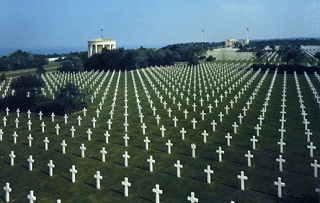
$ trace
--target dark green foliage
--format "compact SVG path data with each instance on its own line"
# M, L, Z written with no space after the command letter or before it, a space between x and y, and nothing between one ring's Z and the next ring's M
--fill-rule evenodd
M68 57L68 59L61 62L61 66L62 65L58 70L58 71L63 72L77 72L85 70L82 62L80 58L76 56L70 56L72 57Z
M42 79L39 76L35 75L28 74L26 75L22 75L22 76L18 78L13 80L10 86L10 88L15 90L15 95L16 95L23 100L24 99L27 97L28 92L30 93L30 97L34 98L38 97L41 93L41 89L44 85L44 83Z
M215 58L211 55L205 60L208 61L215 61L217 59Z
M38 68L43 66L44 65L48 64L48 63L44 57L40 57L39 55L33 55L30 53L24 52L20 50L19 50L6 57L2 57L0 60L0 71L8 71L24 69Z
M305 59L305 55L302 52L299 46L285 46L287 47L282 47L278 52L282 59L282 60L287 62L288 64L293 65L298 65Z
M313 56L316 58L319 60L320 60L320 52L318 52Z
M37 68L36 73L37 74L39 75L47 73L46 72L46 71L43 66L41 66Z
M173 45L169 45L160 49L149 49L141 47L139 49L131 50L125 50L124 48L120 48L115 50L105 50L100 54L96 54L89 58L85 65L85 70L125 70L130 70L152 66L161 66L172 65L178 61L186 61L190 64L198 64L198 59L206 50L199 44L188 43L190 44Z
M84 100L85 96L80 90L78 87L73 84L69 83L68 83L64 86L66 87L61 88L54 103L54 105L55 113L60 115L67 114L72 113L70 112L78 111L82 109L87 106Z
M0 77L0 82L2 82L2 81L7 79L7 77L5 73L3 72Z

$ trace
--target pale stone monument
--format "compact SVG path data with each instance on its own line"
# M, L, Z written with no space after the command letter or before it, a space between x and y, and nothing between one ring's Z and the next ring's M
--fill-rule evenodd
M111 50L116 49L116 41L112 39L102 38L98 38L90 41L88 41L88 57L90 57L95 54L100 53L102 53L103 49L107 49Z

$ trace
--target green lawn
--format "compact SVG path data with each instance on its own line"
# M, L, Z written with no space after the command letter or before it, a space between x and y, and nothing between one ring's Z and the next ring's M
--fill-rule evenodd
M38 202L55 202L60 199L64 202L155 202L155 194L151 191L158 183L163 193L160 197L160 202L188 202L187 197L193 191L200 202L296 202L318 202L318 195L314 189L319 186L319 179L313 177L313 169L310 165L319 155L318 150L314 151L314 158L310 158L304 131L299 100L293 75L287 75L285 142L283 157L286 161L283 172L279 172L278 164L275 160L279 155L279 131L281 114L283 74L277 74L257 145L257 149L253 150L250 138L257 133L254 128L259 122L258 117L263 106L274 73L268 73L244 118L242 125L238 123L238 117L252 93L262 78L263 71L253 78L254 73L247 70L240 73L233 64L224 63L202 64L193 69L182 66L176 68L144 69L127 73L129 138L128 147L124 147L124 108L125 72L120 73L119 84L117 81L119 73L115 72L112 79L112 71L103 79L107 73L86 75L87 86L94 85L88 98L89 107L86 117L80 112L69 115L68 123L64 125L64 118L56 116L55 122L51 122L51 117L43 117L46 132L42 134L38 112L31 112L32 130L28 132L26 112L20 113L19 128L15 128L16 111L11 109L6 128L0 121L0 128L4 133L0 146L1 161L0 186L4 186L9 181L11 189L10 202L27 202L28 191L33 190ZM315 146L319 147L319 107L307 82L304 75L298 75L310 129L313 134L311 138ZM212 96L209 84L215 81L221 83L221 78L232 79L227 86L228 88L247 73L247 75L234 90L215 107L214 99L219 99L221 92L206 102L205 84L209 86L208 93ZM218 115L221 111L225 114L224 109L245 84L251 79L253 80L220 124ZM103 134L108 130L107 121L110 117L111 104L115 93L117 93L112 128L109 132L111 136L107 145ZM146 127L146 135L143 135L138 111L132 73L134 78ZM96 116L96 110L107 87L107 95L95 128L92 127L92 118ZM273 184L280 176L286 185L282 190L283 199L277 198L277 187ZM242 170L248 178L244 191L240 191L240 180L236 178ZM156 113L162 118L158 126L155 117L148 101L147 94L150 95L156 109ZM98 169L103 177L100 190L96 189L94 175ZM129 197L125 197L122 182L126 176L131 184L129 190ZM208 164L214 172L211 177L212 184L206 184L207 177L204 171ZM244 155L249 149L253 155L252 167L247 167L247 160ZM76 182L72 183L70 169L73 164L77 168ZM52 159L55 166L52 178L48 174L48 161ZM177 178L175 164L179 160L182 165L181 178ZM216 151L220 146L224 150L223 161L219 163ZM34 159L33 171L29 171L27 159L32 154ZM123 155L126 150L130 156L128 167L124 167ZM103 146L107 149L106 162L102 162L100 151ZM314 75L309 75L316 89L320 90L320 84ZM191 143L197 144L196 158L191 158ZM149 172L149 164L147 160L151 154L154 159L153 172ZM100 89L92 104L89 98L101 83ZM49 150L45 152L43 140L46 136L50 140ZM60 145L63 139L67 142L66 154L62 154ZM157 90L167 103L166 111L157 96ZM15 165L11 167L9 153L15 151ZM81 157L80 147L83 142L86 148L85 159ZM170 139L173 144L171 149L172 153L168 155L166 142ZM189 84L191 89L189 106L185 101ZM229 131L232 137L231 146L227 146L226 136ZM34 137L32 147L29 147L27 137L30 133ZM149 150L145 150L144 140L147 135L150 141ZM206 144L203 139L201 134L205 129L209 133ZM15 130L19 136L17 144L14 144L12 135ZM86 140L88 127L93 132L91 141ZM233 121L239 124L237 135L233 133ZM186 131L185 140L182 140L180 131L183 126ZM57 123L61 126L60 135L55 134L55 127ZM71 137L70 126L76 127L75 138ZM191 119L197 119L196 129L192 129ZM213 133L211 123L213 119L218 123ZM162 138L160 128L163 124L167 128ZM201 120L200 113L203 109L206 113L205 120ZM196 82L197 99L193 100L194 86ZM172 120L175 115L179 120L176 128ZM189 110L188 119L184 118L183 109ZM0 118L5 116L5 107L1 107ZM172 93L171 100L165 92L166 87ZM83 118L81 127L76 119L79 115ZM173 110L170 118L167 111L169 107ZM210 103L213 107L211 114L207 107ZM1 201L4 201L4 190L1 190ZM67 78L57 75L60 82ZM202 107L199 101L201 97L205 100ZM196 112L193 112L193 102L197 105ZM182 104L181 111L178 110L177 102ZM172 88L179 88L179 96ZM179 97L182 91L185 95L183 100ZM173 105L172 96L178 98ZM200 83L203 94L199 96ZM183 92L184 83L186 87Z

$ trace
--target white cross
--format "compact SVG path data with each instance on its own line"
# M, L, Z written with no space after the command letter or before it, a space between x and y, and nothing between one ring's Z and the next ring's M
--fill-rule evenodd
M229 109L228 105L224 108L226 111L226 115L228 115L228 111L230 108Z
M144 122L143 125L141 127L143 130L143 135L145 135L145 130L147 127Z
M106 138L106 143L109 143L109 139L110 135L107 130L106 133L104 135Z
M177 120L176 115L173 120L174 122L174 127L177 127L178 118Z
M149 167L150 165L149 170L151 172L153 172L153 163L155 163L155 159L154 161L152 156L151 155L149 159L146 159L148 160L146 161L150 163Z
M307 142L310 142L310 136L314 133L310 132L310 129L308 129L307 132L304 133L307 135Z
M74 132L76 131L73 125L70 130L71 132L71 137L74 137Z
M310 142L308 146L307 144L307 148L311 149L310 150L310 157L313 157L313 150L317 149L315 148L317 147L313 145L313 142Z
M213 102L215 103L215 107L219 107L218 106L219 101L217 99Z
M14 151L11 151L10 155L9 153L9 157L11 158L11 166L14 166L14 159L16 156L14 153Z
M187 114L189 113L186 108L183 112L185 116L185 119L187 119Z
M105 162L105 155L107 154L107 150L106 152L105 147L102 147L102 151L101 149L100 152L102 155L102 162Z
M318 164L316 159L315 158L314 163L311 163L311 167L314 167L314 177L318 177L318 168L320 168L320 164Z
M215 150L217 151L215 152L219 154L219 162L222 162L222 154L224 154L224 152L219 145L219 150Z
M283 143L283 139L280 139L280 142L279 140L278 145L280 145L280 153L283 153L283 146L287 144L284 142Z
M51 116L52 122L54 122L55 114L52 112Z
M200 113L202 117L202 120L206 119L205 118L206 113L205 113L203 109L201 113Z
M245 153L245 157L247 157L248 161L248 167L251 167L251 158L253 158L253 156L250 151L250 149L246 155Z
M212 108L214 107L210 104L208 105L209 113L212 113Z
M125 141L125 147L129 146L128 145L128 143L129 137L127 135L127 132L123 138Z
M85 148L84 143L82 143L80 147L81 151L81 157L84 158L85 156L84 151L85 153L86 147Z
M181 109L182 104L179 102L177 105L178 107L179 112Z
M99 189L100 189L100 180L104 179L103 178L100 174L100 171L97 171L95 175L94 176L95 180L96 178L96 188Z
M127 181L129 180L128 179L126 176L124 181L122 181L122 185L124 186L124 193L125 197L128 197L128 187L131 187L131 183Z
M149 142L150 144L150 141L147 136L144 140L145 144L145 149L148 150L149 150L148 145Z
M171 140L167 140L169 141L165 144L168 146L168 154L171 154L171 148L173 145L173 143L171 143Z
M222 112L221 111L218 115L220 118L220 122L222 122L222 120L223 116L224 116Z
M84 107L83 112L84 116L86 116L87 109L85 108Z
M49 142L48 137L44 137L46 138L42 141L45 143L45 150L48 150L48 144Z
M192 152L192 157L195 158L195 152L196 146L193 142L193 144L191 144Z
M27 111L28 119L30 119L31 113L31 111L29 110Z
M234 128L234 134L237 134L237 128L238 126L236 122L233 122L235 123L231 126Z
M9 197L9 193L13 190L10 188L10 184L7 182L5 187L2 189L5 190L6 194L5 197L5 201L8 202L9 202L10 198Z
M94 116L92 120L93 126L94 129L95 127L95 125L97 121Z
M215 127L217 124L214 119L211 123L212 127L213 125L213 130L215 133L216 127Z
M170 107L169 108L167 111L169 115L169 117L171 117L171 113L172 111Z
M285 187L285 183L282 183L281 181L281 177L278 177L278 181L274 181L274 185L277 186L278 186L278 197L281 198L282 198L282 192L281 187Z
M55 128L56 130L56 135L59 135L59 131L60 127L59 124L56 124Z
M207 183L210 184L211 182L211 174L215 173L214 172L214 171L210 169L210 165L207 165L207 168L205 169L204 170L205 173L207 173Z
M66 123L67 125L67 121L68 117L66 113L63 118L64 118L65 125Z
M10 111L8 107L6 109L6 116L9 116L9 113Z
M33 146L32 145L32 143L33 137L31 135L30 133L27 139L29 140L29 147Z
M283 172L283 163L287 162L285 161L286 160L282 158L282 155L279 155L279 158L276 158L276 161L279 162L279 171L282 172Z
M178 168L177 169L177 177L180 178L180 169L183 168L183 165L180 164L180 159L179 161L178 159L176 164L174 164L174 167Z
M259 136L259 132L261 129L261 128L258 123L255 128L257 133L257 136Z
M182 140L186 139L185 138L185 134L186 132L183 127L180 131L180 132L182 135Z
M254 136L249 140L252 141L252 145L253 149L256 149L256 142L258 142L258 139L254 138L256 137Z
M204 143L206 143L206 137L209 135L206 131L205 129L204 132L202 134L204 137Z
M16 132L15 130L12 136L14 137L14 144L18 143L17 142L17 140L18 134Z
M39 115L39 120L42 120L42 116L43 114L40 110Z
M246 113L247 109L245 107L242 109L244 113L244 116L246 116Z
M28 130L31 131L31 127L32 123L31 120L28 120L27 124L28 126Z
M34 162L34 158L33 160L32 155L29 155L29 158L27 160L29 163L29 171L32 171L33 169L33 168L32 165L33 167L32 163Z
M5 116L4 115L3 122L3 126L6 127L6 122L7 120Z
M166 128L164 128L163 124L161 128L160 127L162 137L164 137L164 131L166 131Z
M28 198L30 203L32 203L36 200L36 196L34 196L34 194L33 190L30 190L29 196L28 194L27 197Z
M68 145L64 142L66 141L64 139L61 144L62 148L62 153L65 154L65 147Z
M279 130L279 131L281 134L281 138L282 140L284 136L284 132L286 132L286 130L285 129L281 127Z
M163 192L163 191L159 189L159 185L157 183L155 187L155 189L154 187L152 191L156 194L155 203L160 203L160 198L159 194L162 194Z
M52 160L49 160L49 163L47 165L49 168L49 176L53 176L53 168L56 166L54 165Z
M261 114L258 118L260 126L262 126L262 122L264 119Z
M192 106L193 107L193 111L196 112L196 108L197 106L194 102Z
M241 180L241 190L245 190L244 180L248 180L248 177L244 175L244 173L245 172L241 171L241 175L238 175L237 178Z
M42 133L46 132L45 131L45 126L46 126L44 122L41 123Z
M157 120L157 125L159 125L159 122L161 118L158 114L155 119Z
M70 171L72 175L72 183L75 183L75 174L79 171L76 170L75 165L72 165L72 169L71 167Z
M91 136L92 132L90 128L87 128L89 129L85 132L87 132L88 140L90 141L91 140Z
M141 112L139 115L140 119L140 123L143 123L143 120L144 116Z
M197 128L195 126L195 125L197 122L194 117L193 120L190 122L193 123L193 129Z
M196 198L194 192L191 192L191 196L188 196L187 199L189 201L192 203L197 203L198 202L198 198Z
M230 146L230 141L232 138L232 136L230 136L230 133L227 133L227 136L224 137L227 139L227 146Z
M19 126L19 119L17 117L15 120L16 126L17 129Z
M81 121L82 119L80 115L77 117L78 122L78 126L81 126Z
M127 151L124 152L126 153L122 155L125 159L125 167L128 167L128 158L130 158L130 154L129 156Z

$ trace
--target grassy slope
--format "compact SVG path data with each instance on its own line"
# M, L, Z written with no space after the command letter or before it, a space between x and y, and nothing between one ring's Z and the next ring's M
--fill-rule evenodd
M254 127L258 122L258 118L272 78L272 73L268 74L236 135L233 134L232 122L238 121L238 115L261 78L263 73L259 74L221 123L218 116L219 111L225 112L224 107L251 77L252 73L235 89L229 97L209 114L206 106L219 96L218 94L200 107L199 97L187 106L185 101L181 101L183 111L186 107L189 112L188 119L184 119L184 115L160 87L148 72L150 78L164 97L168 105L179 119L177 128L173 127L173 122L164 109L144 74L140 73L161 119L159 127L157 125L136 70L134 76L137 86L145 122L148 127L145 135L142 135L131 75L128 72L128 124L129 147L125 147L123 138L124 134L124 73L121 73L112 128L109 132L111 135L109 144L105 144L104 134L107 129L106 121L110 118L109 113L115 89L118 72L114 76L107 97L95 129L93 129L91 120L94 116L102 95L110 78L109 74L93 104L90 104L87 117L83 117L82 126L78 126L76 117L83 113L76 113L69 116L68 124L64 124L63 119L57 117L55 123L51 123L51 118L44 118L46 129L45 134L41 132L39 117L33 112L32 117L32 132L27 131L26 113L21 113L19 130L15 128L14 120L17 115L12 112L8 118L8 127L2 127L4 135L0 145L1 162L0 185L9 182L12 189L11 198L12 202L24 202L30 190L34 190L39 202L54 202L59 198L64 202L154 202L155 196L151 189L158 183L163 192L160 198L161 202L185 202L192 191L201 202L229 202L233 199L237 202L278 202L276 186L272 184L279 176L286 185L283 192L283 202L317 202L317 195L313 189L318 186L318 178L313 178L313 169L309 164L314 161L309 156L304 133L304 128L293 76L288 74L287 86L286 128L284 153L282 157L286 159L283 173L278 171L278 164L275 160L279 154L278 142L280 135L278 131L280 124L281 96L283 76L279 74L276 79L268 109L262 128L256 150L252 150L250 139L255 133ZM312 139L316 147L320 141L318 136L320 129L316 122L319 118L319 109L303 75L298 75L310 123L310 128L314 135ZM245 191L240 191L240 182L236 177L243 170L248 177ZM129 189L129 198L124 197L121 182L127 176L132 185ZM93 175L99 169L103 178L100 191L96 189ZM202 171L209 164L214 171L211 184L206 184L206 174ZM181 178L176 178L176 168L172 166L179 159L184 167L181 171ZM56 166L53 177L49 177L47 164L51 158ZM249 149L254 156L251 168L247 167L247 161L244 155ZM218 163L218 154L214 152L220 145L225 152L222 163ZM29 172L27 158L31 154L35 160L34 171ZM77 168L76 183L72 183L70 169L73 163ZM130 156L129 167L125 169L122 154L127 150ZM105 163L101 162L101 156L99 152L104 145L108 152ZM12 149L16 153L15 166L10 166L9 154ZM148 159L151 154L155 160L154 172L150 173ZM80 157L80 146L83 142L87 148L84 159ZM230 148L227 146L225 136L228 131L233 137ZM197 144L196 159L192 158L190 144ZM34 136L33 147L28 147L27 137L30 132ZM172 154L168 155L166 143L169 139L173 142ZM151 141L148 151L144 149L144 137L147 135ZM46 136L50 139L49 150L45 152L43 140ZM60 144L63 139L67 142L66 154L62 154ZM213 132L210 124L214 118L218 122L217 131ZM186 139L182 140L179 131L183 127L187 130ZM89 127L93 131L92 140L88 142L86 132ZM12 131L18 132L18 144L13 144ZM183 78L168 69L173 81ZM202 133L205 128L210 135L204 144ZM56 136L54 127L58 122L61 127L60 135ZM192 129L191 118L195 118L199 121L195 130ZM70 127L76 126L76 138L71 138ZM160 125L166 126L165 138L161 138ZM206 119L202 122L200 113L203 109L207 112ZM320 88L319 83L314 76L310 76L316 88ZM198 105L197 112L193 112L192 105L194 101ZM4 116L4 107L2 107L0 118ZM319 153L315 150L315 159ZM102 76L96 85L100 83Z

